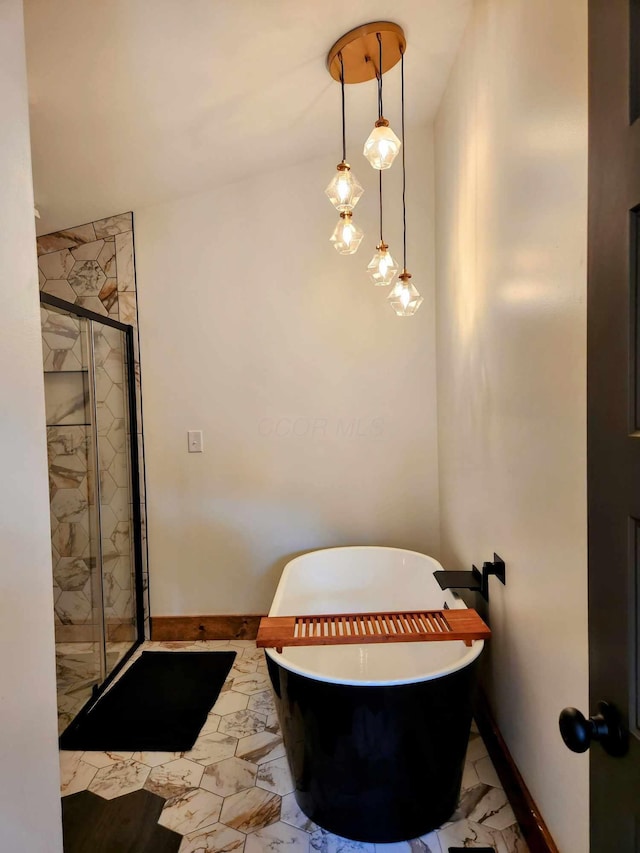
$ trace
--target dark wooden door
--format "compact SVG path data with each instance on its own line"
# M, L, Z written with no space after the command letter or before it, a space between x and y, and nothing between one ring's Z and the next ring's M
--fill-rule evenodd
M619 710L628 750L621 756L609 755L601 743L590 748L591 806L591 853L638 853L640 847L640 719L639 679L640 594L640 213L640 0L589 0L589 203L588 296L588 456L590 711L593 716L603 700Z

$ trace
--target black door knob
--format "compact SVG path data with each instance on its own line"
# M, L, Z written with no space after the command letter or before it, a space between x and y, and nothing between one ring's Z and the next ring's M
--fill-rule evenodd
M598 703L598 713L587 720L579 710L572 708L566 708L561 712L559 720L560 733L565 744L570 750L579 753L585 752L590 746L593 740L599 742L608 754L618 757L623 755L627 752L628 744L628 736L617 709L609 703L602 701Z

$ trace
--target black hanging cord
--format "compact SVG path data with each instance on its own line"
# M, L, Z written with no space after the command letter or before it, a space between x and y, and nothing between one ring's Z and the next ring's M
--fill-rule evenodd
M405 106L404 83L404 50L401 49L401 107L402 163L402 197L403 219L403 267L405 272L407 268L407 251L406 228L406 204L405 200L406 184L405 157Z
M381 33L376 34L379 45L379 64L377 76L378 84L378 118L382 118L383 114L382 85L382 76L383 72L382 63L382 44ZM382 170L379 170L379 209L380 231L380 242L383 243L383 202L382 179Z
M379 208L380 230L380 242L383 243L383 209L382 176L382 170L379 170Z
M378 119L382 118L383 114L382 76L383 74L382 61L382 44L381 33L376 34L379 45L379 64L377 72L378 92Z
M342 158L343 162L346 162L346 132L345 109L345 92L344 69L342 53L340 51L339 55L341 74L340 72L341 91L342 113Z

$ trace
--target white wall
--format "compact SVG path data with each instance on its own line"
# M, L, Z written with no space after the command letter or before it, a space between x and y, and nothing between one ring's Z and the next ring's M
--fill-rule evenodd
M587 709L586 344L585 338L587 145L587 3L583 0L478 0L436 120L436 219L438 327L438 392L442 554L449 568L468 567L499 553L507 562L507 586L492 582L490 665L491 699L502 733L562 853L584 853L588 848L588 757L571 754L560 742L557 713L567 704Z
M283 563L300 551L339 544L376 543L410 547L438 555L438 526L433 253L432 129L427 128L408 135L410 268L426 300L415 318L397 318L385 301L387 290L372 286L365 271L377 241L377 175L355 149L350 162L367 189L354 214L367 236L355 256L339 257L328 241L338 216L322 192L335 171L336 154L168 204L134 211L147 465L151 603L152 615L267 612ZM386 175L386 240L401 259L400 170L398 164ZM187 454L187 429L204 429L205 454Z
M8 851L30 850L34 853L55 853L62 850L57 743L53 609L43 381L26 82L21 0L0 0L0 97L3 131L0 137L0 275L3 291L0 348L2 416L0 426L0 627L0 849Z

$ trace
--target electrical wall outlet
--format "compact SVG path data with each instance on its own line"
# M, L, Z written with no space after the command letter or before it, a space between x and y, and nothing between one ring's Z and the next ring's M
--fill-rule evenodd
M203 432L200 430L188 430L188 451L191 453L199 453L203 452Z

